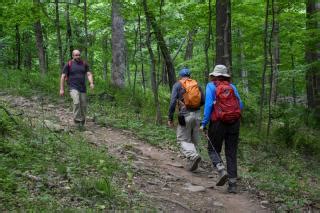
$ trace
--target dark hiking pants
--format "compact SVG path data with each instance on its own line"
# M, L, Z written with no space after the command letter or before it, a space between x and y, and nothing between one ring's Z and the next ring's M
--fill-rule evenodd
M222 161L220 155L222 148L223 141L225 141L225 152L227 164L227 171L229 178L237 178L237 151L239 135L240 123L240 119L236 122L231 124L227 124L220 121L213 122L211 121L209 125L208 135L213 145L211 145L209 140L208 142L208 153L212 161L214 167ZM216 152L215 152L212 147L213 146Z

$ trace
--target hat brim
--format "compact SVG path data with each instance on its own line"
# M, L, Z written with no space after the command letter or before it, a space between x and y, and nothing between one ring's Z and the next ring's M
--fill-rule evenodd
M218 76L230 77L230 75L228 74L224 74L212 72L212 73L209 74L209 76L219 77Z

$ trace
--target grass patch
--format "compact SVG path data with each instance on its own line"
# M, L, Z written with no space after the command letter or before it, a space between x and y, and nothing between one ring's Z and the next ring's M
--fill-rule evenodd
M90 209L133 209L145 204L138 200L139 195L133 195L129 198L123 186L126 185L127 173L130 169L129 165L122 165L115 159L109 156L105 150L91 146L79 135L70 135L66 133L55 134L44 129L32 129L22 120L16 118L18 125L11 121L6 113L0 111L0 120L2 132L0 136L0 211L12 211L20 209L29 211L40 210L56 211L69 209L70 210L79 208ZM133 197L138 201L132 202Z
M305 115L301 108L284 106L274 109L273 129L268 144L256 131L257 105L255 104L258 97L253 96L243 97L246 104L241 130L239 150L239 163L241 167L240 175L250 182L259 190L266 192L266 196L282 210L290 210L302 207L318 201L320 192L319 185L320 176L319 165L319 146L318 131L304 125ZM49 160L44 160L50 165L49 170L39 162L33 169L20 169L22 174L27 171L32 171L36 175L49 173L53 171L66 178L72 177L72 184L67 185L73 190L68 190L82 206L98 208L97 206L108 208L122 202L127 205L125 193L118 193L115 176L123 174L122 166L108 162L114 160L108 158L103 154L95 154L103 151L89 149L84 141L74 141L66 135L60 136L70 144L72 153L66 153L65 145L55 142L55 138L49 135L43 140L28 136L26 142L21 135L17 143L9 142L1 143L1 152L9 152L11 157L29 155L39 149L45 152L51 152ZM94 93L88 93L89 101L89 113L101 126L112 126L118 128L130 130L138 137L154 145L171 148L177 150L175 130L168 128L164 125L155 125L155 110L151 91L147 89L145 93L137 88L134 98L132 91L128 88L121 90L113 89L111 85L97 78L95 82L96 87ZM30 74L16 71L5 71L0 74L0 89L9 91L13 94L28 96L41 94L51 98L53 102L58 100L58 90L59 78L58 74L52 73L42 78L36 73L32 74L33 78L29 78ZM24 205L28 205L29 188L20 186L16 181L9 181L19 178L25 181L25 177L17 175L12 171L2 175L1 183L9 191L19 192ZM66 207L59 200L55 200L55 195L44 190L43 197L34 200L47 207L53 205L58 208ZM161 111L165 123L167 114L170 95L168 88L160 88ZM9 132L14 133L16 129L2 124L0 128L0 133ZM202 143L200 147L202 154L206 155L206 143ZM5 197L13 202L15 195L7 193ZM26 147L20 150L12 147L21 144ZM88 198L88 194L95 195L93 200ZM29 151L29 143L36 147ZM52 148L48 148L44 143L49 143ZM17 202L11 206L17 206ZM38 158L32 159L37 162ZM78 159L82 159L80 163Z

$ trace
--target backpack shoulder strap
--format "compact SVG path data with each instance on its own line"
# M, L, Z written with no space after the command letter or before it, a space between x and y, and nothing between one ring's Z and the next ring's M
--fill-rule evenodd
M186 79L180 79L179 81L180 83L182 88L185 89L185 85Z
M68 63L68 75L71 69L72 64L72 60L69 60Z

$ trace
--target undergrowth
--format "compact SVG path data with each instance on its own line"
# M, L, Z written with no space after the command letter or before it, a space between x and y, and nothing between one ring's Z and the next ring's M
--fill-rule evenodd
M11 115L10 116L2 110L0 113L0 186L0 211L14 211L18 210L29 211L60 211L82 209L110 210L115 209L136 209L143 208L143 202L139 201L140 194L134 194L128 195L125 189L128 171L130 173L131 169L129 165L120 164L117 160L108 155L107 151L90 145L79 133L71 134L61 132L58 134L41 127L34 126L31 128L28 123L19 117Z
M319 202L320 187L319 155L319 130L313 128L306 125L312 123L312 115L306 115L301 107L297 106L291 107L287 105L274 108L272 114L272 129L267 141L265 135L257 131L258 106L256 104L258 97L251 95L242 96L245 104L245 109L243 115L239 148L239 162L241 166L240 176L249 181L253 187L266 193L266 197L273 202L276 207L282 210L289 210L296 209ZM127 88L120 90L116 90L108 83L97 78L95 83L96 87L94 92L88 92L89 104L89 112L96 122L103 126L112 126L118 128L130 130L136 136L160 147L169 147L177 151L178 147L175 141L175 130L165 126L170 94L168 90L160 87L160 101L163 125L155 125L155 110L151 90L144 91L138 88L134 92ZM54 101L59 100L58 93L59 75L53 74L40 79L37 74L27 83L22 80L28 75L21 72L10 77L11 83L1 83L0 88L8 90L13 94L28 96L36 95L40 93L49 97ZM100 179L91 181L83 180L75 181L75 186L88 186L89 193L94 188L92 184L100 185L106 183L101 189L108 189L111 179ZM9 75L1 74L0 82L5 82ZM200 146L201 150L206 150L204 141ZM262 123L263 128L261 132L265 132L266 123ZM106 197L110 194L101 193ZM268 113L265 108L264 115ZM14 85L20 85L18 89Z

